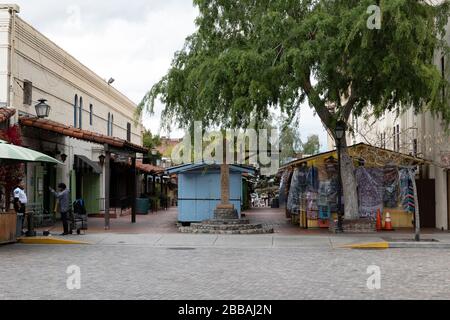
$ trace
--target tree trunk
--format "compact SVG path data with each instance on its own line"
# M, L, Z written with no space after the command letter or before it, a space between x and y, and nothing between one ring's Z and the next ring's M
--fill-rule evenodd
M357 182L356 180L354 163L349 155L346 141L342 141L341 160L341 172L343 192L344 197L345 217L346 220L354 220L359 219L359 208L357 190Z

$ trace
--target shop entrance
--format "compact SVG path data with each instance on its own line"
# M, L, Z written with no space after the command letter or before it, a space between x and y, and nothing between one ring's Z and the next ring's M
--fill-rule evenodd
M423 228L436 228L436 215L435 180L433 179L423 179L419 180L416 180L419 203L420 214L421 226Z

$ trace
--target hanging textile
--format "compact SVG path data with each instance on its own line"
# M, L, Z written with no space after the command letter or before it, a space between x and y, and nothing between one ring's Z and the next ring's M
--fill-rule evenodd
M402 206L405 211L411 213L415 213L415 202L413 182L411 180L411 175L409 171L413 169L403 168L399 170L400 182L400 191L402 202Z
M319 172L318 168L314 167L312 167L308 170L306 180L307 178L307 191L313 192L317 192L319 188Z
M289 192L287 204L287 208L290 213L294 215L298 215L299 213L300 207L299 209L300 204L301 188L299 181L299 177L301 176L300 169L296 168L292 176L291 184Z
M393 166L388 166L384 168L384 207L389 208L397 208L399 203L399 172L397 167Z
M384 174L383 169L360 167L356 169L356 175L358 190L358 194L360 210L360 216L364 218L374 218L378 210L383 211L384 181Z
M291 172L290 170L285 170L281 178L279 193L279 202L280 208L286 208L287 199L288 185L289 180Z
M319 216L318 197L318 193L309 191L306 193L307 209L307 213L308 219L315 220L317 220Z

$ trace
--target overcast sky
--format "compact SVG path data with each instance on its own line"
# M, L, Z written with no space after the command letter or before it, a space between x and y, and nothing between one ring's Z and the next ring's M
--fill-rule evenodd
M115 78L114 86L136 103L140 102L146 91L166 73L175 52L183 47L185 38L195 31L194 19L197 15L197 9L193 7L191 0L78 0L74 1L54 0L16 0L21 8L20 16L88 67L105 79ZM322 147L326 149L326 135L320 122L308 107L302 109L301 131L303 139L312 134L320 134ZM159 133L159 121L162 105L160 105L154 117L144 119L144 125L155 133ZM180 131L174 131L171 136L176 137L183 136Z

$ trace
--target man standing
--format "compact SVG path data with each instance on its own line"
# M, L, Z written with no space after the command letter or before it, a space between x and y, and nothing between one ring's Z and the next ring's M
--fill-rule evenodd
M16 212L17 216L17 236L22 236L23 234L23 228L26 210L26 205L28 201L25 191L24 183L20 182L17 187L13 190L14 200L14 208Z
M59 209L63 225L64 231L61 235L64 236L69 235L68 216L70 212L70 190L68 190L66 184L62 183L58 185L58 191L60 192L57 192L51 188L49 189L52 193L57 199L59 203Z

